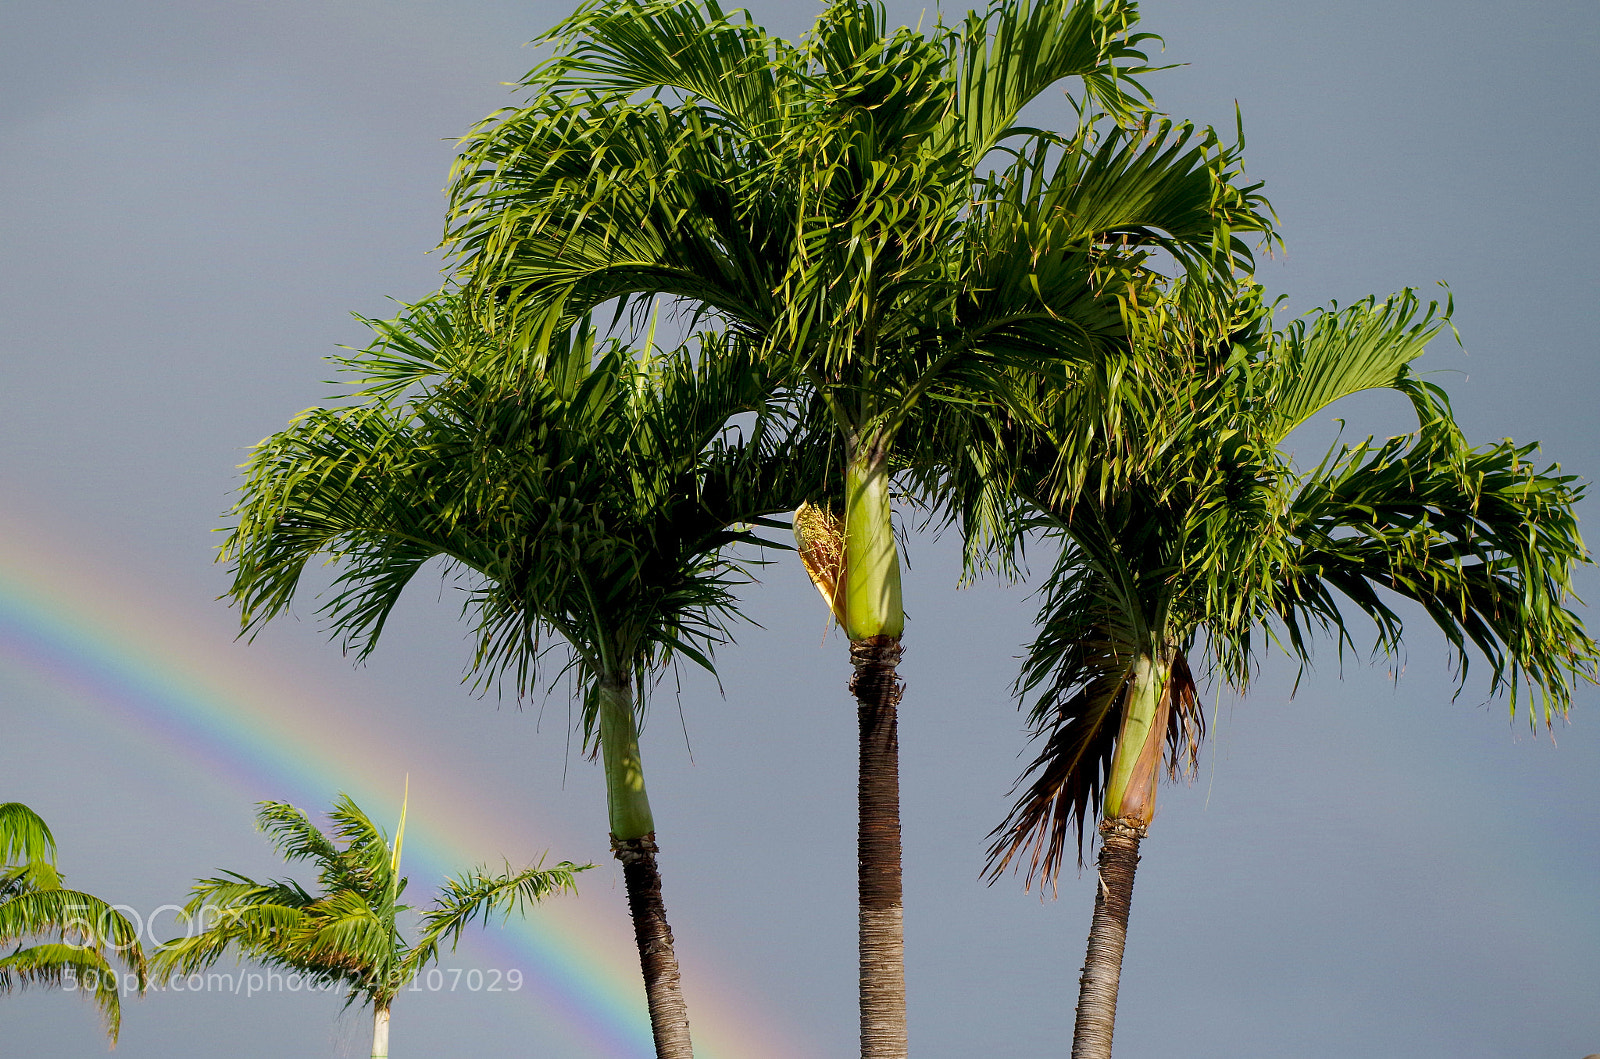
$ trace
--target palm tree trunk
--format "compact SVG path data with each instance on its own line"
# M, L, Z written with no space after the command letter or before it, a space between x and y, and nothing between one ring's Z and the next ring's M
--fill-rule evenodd
M624 879L639 952L657 1059L692 1059L693 1053L686 1007L682 995L672 933L666 918L656 857L657 848L653 832L640 838L624 840L613 839L613 851L623 866Z
M903 650L897 638L874 636L851 643L851 656L855 671L850 686L857 700L859 726L858 839L860 1026L862 1059L905 1059L907 1053L898 767L897 707L903 690L895 672Z
M374 1006L374 1025L373 1032L372 1059L387 1059L388 1053L390 1018L389 1006L380 1004Z
M1140 841L1144 837L1146 828L1106 820L1100 827L1102 842L1098 860L1096 899L1085 964L1081 975L1071 1059L1109 1059L1111 1055L1118 989Z
M603 681L598 688L602 755L606 778L612 849L622 867L640 960L657 1059L692 1059L693 1051L672 933L665 915L652 814L645 788L633 707L632 685L626 678Z

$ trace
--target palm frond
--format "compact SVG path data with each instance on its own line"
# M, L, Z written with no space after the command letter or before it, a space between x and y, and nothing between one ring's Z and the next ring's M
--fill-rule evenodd
M1298 544L1283 606L1286 623L1323 619L1333 606L1332 592L1377 623L1380 650L1394 650L1404 623L1385 597L1393 595L1417 602L1452 647L1459 679L1464 685L1474 651L1490 665L1489 691L1508 693L1513 716L1522 691L1535 696L1530 722L1567 713L1576 682L1593 682L1600 654L1572 608L1574 568L1589 562L1573 513L1583 485L1554 466L1541 472L1532 461L1537 446L1505 443L1469 449L1453 430L1426 429L1415 435L1353 446L1300 482L1289 515Z
M56 854L55 841L45 821L25 805L17 802L0 803L0 866L8 867L17 864L36 861L54 863Z
M1137 19L1135 4L1119 2L1099 3L1083 0L996 0L983 12L970 12L959 32L957 67L959 74L958 114L960 134L973 165L1014 131L1021 108L1064 79L1080 78L1087 98L1129 125L1148 114L1149 94L1137 77L1152 70L1139 44L1157 37L1130 32Z
M594 867L563 861L548 870L537 864L514 873L508 864L504 873L491 875L486 867L477 867L445 881L443 891L433 904L422 913L422 933L407 959L409 969L421 968L435 960L441 943L448 941L453 949L464 929L478 918L486 925L496 913L507 919L514 914L521 915L544 898L566 892L576 893L576 874Z
M20 893L0 904L0 945L30 936L78 937L87 945L126 954L128 962L142 968L143 958L139 945L137 930L125 916L100 898L74 890L50 889Z
M1419 402L1427 402L1429 391L1419 391L1409 366L1439 332L1450 325L1451 305L1422 304L1414 291L1406 290L1381 302L1373 296L1341 309L1336 304L1291 323L1265 352L1254 397L1266 412L1269 436L1274 445L1316 413L1342 398L1367 389L1390 388L1399 390ZM1423 423L1438 417L1431 403L1422 403L1418 410Z
M0 956L0 995L35 985L46 988L67 988L80 993L95 1004L99 1011L112 1046L116 1045L120 1031L120 974L101 952L86 946L56 942L20 947ZM140 976L138 989L143 992L144 979Z
M265 833L280 856L289 863L310 860L325 868L337 864L340 854L338 849L310 820L304 811L286 803L270 801L258 803L256 818L257 829Z

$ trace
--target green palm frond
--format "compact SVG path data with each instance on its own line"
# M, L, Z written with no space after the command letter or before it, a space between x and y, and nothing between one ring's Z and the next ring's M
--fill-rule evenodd
M31 985L80 989L99 1007L114 1047L120 1027L120 967L129 973L140 995L148 983L147 964L135 926L118 910L97 896L65 888L55 862L56 843L45 821L23 804L0 803L0 995ZM27 941L47 938L29 946Z
M670 89L714 107L723 117L755 132L767 126L782 103L783 89L770 54L788 43L770 36L747 19L733 20L712 0L702 4L664 3L588 3L540 38L540 43L556 43L559 54L546 66L535 70L523 82L552 94L587 93L624 99L639 91Z
M121 975L101 952L86 946L56 942L17 948L0 956L0 996L32 985L47 988L68 988L80 993L95 1004L101 1015L108 1038L114 1048L119 1036L121 1016L120 999ZM144 980L141 976L138 989L143 992Z
M1573 569L1589 562L1573 512L1584 486L1555 467L1540 472L1532 461L1537 446L1504 442L1472 450L1452 430L1424 429L1420 434L1354 446L1300 481L1288 516L1296 542L1281 616L1296 638L1307 619L1326 625L1333 592L1377 624L1380 650L1393 651L1404 624L1387 600L1396 596L1417 602L1452 647L1459 681L1464 685L1474 652L1490 665L1490 692L1507 692L1513 716L1522 691L1535 696L1529 722L1567 713L1576 680L1593 681L1599 656L1578 615L1565 604L1574 594Z
M1452 305L1422 304L1414 291L1406 290L1381 302L1371 297L1341 309L1336 304L1293 322L1277 336L1258 365L1249 369L1258 373L1249 395L1265 412L1263 427L1271 444L1277 444L1292 430L1339 399L1367 389L1392 388L1416 400L1423 424L1439 416L1432 398L1438 391L1423 388L1408 367L1439 332L1450 325Z
M0 900L24 893L43 890L57 890L62 888L62 878L56 865L51 860L32 860L6 867L0 874Z
M314 825L303 811L285 803L268 801L259 805L256 818L258 829L265 833L280 856L287 862L310 860L325 868L337 863L340 855L337 847Z
M74 936L81 938L85 944L127 953L130 962L143 966L136 929L126 917L104 901L92 895L73 890L55 888L21 893L0 904L0 945L33 935Z
M1152 250L1166 251L1192 270L1247 267L1246 233L1270 234L1270 210L1214 134L1164 125L1133 136L1088 115L1077 136L1065 139L1012 128L1017 108L1063 78L1078 78L1097 115L1149 117L1134 75L1144 69L1130 4L998 2L960 28L893 29L874 5L842 1L826 7L801 45L788 47L710 4L613 1L589 4L550 37L559 53L524 81L533 93L527 106L493 116L466 139L455 178L449 241L469 290L493 302L532 351L605 302L665 295L744 340L791 385L813 388L848 435L889 440L926 397L949 402L996 391L1002 368L1020 363L1048 371L1064 357L1094 362L1118 343L1142 285L1159 282ZM982 166L990 147L1015 131L1027 137L1008 176L994 178Z
M447 940L453 949L463 931L477 918L487 925L496 913L507 919L513 914L521 915L542 899L565 892L576 893L576 874L594 867L563 861L548 870L537 864L518 872L512 872L508 863L505 873L490 875L486 867L478 867L447 880L438 899L423 912L421 936L408 958L408 966L420 968L436 959L439 945Z
M747 575L725 552L733 544L761 542L751 528L816 491L824 471L800 455L813 443L793 429L804 404L773 404L774 383L768 370L729 335L703 335L690 348L637 359L615 344L596 349L583 328L524 360L517 389L506 391L485 348L491 337L472 338L472 309L459 299L426 302L412 315L386 326L374 348L382 361L404 333L412 344L444 336L448 347L407 354L444 372L404 401L384 397L354 408L310 411L261 446L252 462L238 524L227 547L247 629L287 607L309 560L321 554L341 562L334 593L322 608L332 628L359 651L370 650L411 577L431 558L451 561L465 581L479 641L474 667L482 681L508 675L519 690L535 684L550 634L564 638L585 674L646 672L678 656L706 665L731 613L731 589ZM364 363L354 355L344 361L359 377ZM449 330L437 323L445 312L458 314ZM751 419L730 430L730 419L743 413Z
M45 821L25 805L16 802L0 803L0 866L8 867L16 864L40 861L54 864L56 853L55 841Z
M302 911L298 923L285 940L284 952L299 966L329 969L336 968L354 981L384 981L403 949L397 943L391 908L386 907L387 891L366 893L353 889L340 889L320 898Z
M1129 125L1148 114L1149 95L1137 76L1151 71L1140 43L1157 37L1129 32L1137 19L1134 4L1043 0L1016 2L998 0L983 12L971 11L957 33L959 91L955 125L973 165L1015 130L1015 122L1023 107L1066 78L1080 78L1087 98Z
M325 886L383 894L392 892L395 885L394 873L397 867L388 835L382 828L373 822L347 794L339 793L329 814L333 836L344 843L338 860L339 872L326 874L322 881Z

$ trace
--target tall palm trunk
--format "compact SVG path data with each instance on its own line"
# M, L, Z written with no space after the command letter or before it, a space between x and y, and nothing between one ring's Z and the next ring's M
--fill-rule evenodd
M899 642L885 635L852 642L851 654L854 671L850 684L858 705L859 739L858 813L859 974L861 1054L864 1059L905 1059L907 1052L898 759L897 708L902 690L895 670L902 651Z
M849 686L858 703L859 740L858 819L859 976L861 1059L905 1059L908 1050L905 994L897 714L902 688L897 675L904 621L898 557L893 534L886 462L880 452L856 455L847 472L844 536L844 626L850 638L854 672Z
M1093 918L1087 946L1086 961L1082 972L1071 1055L1073 1059L1110 1059L1118 990L1135 872L1139 857L1138 848L1146 829L1105 821L1100 825L1101 843L1097 869L1097 885Z
M387 1059L389 1047L390 1010L388 1005L380 1003L374 1006L373 1042L371 1055L373 1059Z
M1156 788L1171 704L1170 659L1155 660L1144 654L1135 661L1105 795L1093 919L1080 984L1071 1059L1110 1059L1120 975L1140 845L1153 814Z
M693 1052L672 934L664 912L653 820L645 787L634 714L632 684L626 678L603 680L598 688L602 755L606 780L612 849L622 867L640 960L657 1059L692 1059Z

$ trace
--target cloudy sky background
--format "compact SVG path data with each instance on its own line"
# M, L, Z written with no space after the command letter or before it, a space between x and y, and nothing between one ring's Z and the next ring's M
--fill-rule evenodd
M565 689L524 709L471 696L459 681L468 650L450 590L420 584L368 666L354 670L318 632L310 605L247 645L235 644L215 535L248 446L329 393L325 355L364 336L350 311L378 317L436 287L444 185L455 137L499 105L537 54L520 46L569 11L566 2L294 0L268 4L61 1L0 11L0 586L0 800L25 800L52 823L72 883L145 912L181 899L193 879L222 867L264 875L282 870L251 825L253 800L285 797L316 809L345 788L390 820L409 772L413 824L439 839L411 861L418 891L453 857L594 860L581 896L537 911L591 963L543 966L513 939L472 938L444 966L526 970L519 994L415 993L396 1005L394 1055L647 1055L619 877L608 855L599 771L567 748ZM1454 700L1441 642L1419 625L1398 665L1324 656L1291 701L1292 669L1272 658L1248 701L1222 697L1197 784L1164 789L1136 891L1117 1036L1119 1055L1573 1059L1600 1050L1600 695L1584 689L1570 723L1535 737L1475 680ZM1242 107L1250 172L1267 183L1289 246L1261 275L1294 309L1448 281L1466 351L1442 340L1428 355L1473 439L1542 440L1547 457L1590 479L1598 472L1595 336L1600 9L1588 1L1287 4L1233 0L1145 0L1144 28L1164 36L1174 69L1149 80L1170 114L1230 128ZM751 625L721 657L722 691L698 673L658 691L644 745L692 1021L706 1056L829 1057L854 1050L854 723L844 650L796 563L781 560L748 595ZM1092 892L1089 878L1066 877L1058 901L978 882L984 836L1003 814L1023 743L1008 689L1033 610L1024 587L957 590L949 543L912 542L902 741L911 1045L922 1058L1065 1054ZM120 1057L365 1055L367 1025L332 997L164 994L126 1005ZM0 1053L78 1058L105 1053L92 1011L75 997L33 993L0 999ZM94 645L216 695L215 713L256 724L207 732L116 677ZM1398 403L1356 400L1337 410L1359 434L1404 429ZM817 8L764 2L753 11L770 28L797 35ZM259 733L305 741L303 763ZM894 3L894 16L915 23L921 5Z

